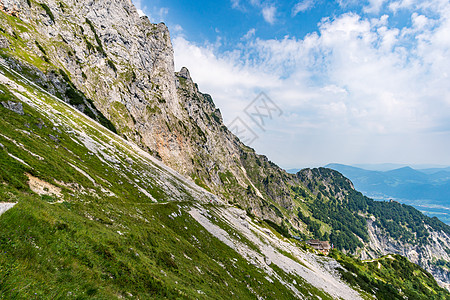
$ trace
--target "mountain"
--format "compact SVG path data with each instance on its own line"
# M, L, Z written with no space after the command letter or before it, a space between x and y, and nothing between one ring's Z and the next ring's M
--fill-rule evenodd
M427 182L428 180L427 176L423 173L415 170L410 167L404 167L398 169L387 171L384 173L388 176L400 180L398 181L409 182Z
M357 261L333 249L331 257L320 256L305 244L293 239L286 239L278 232L279 228L225 202L163 164L149 154L53 96L1 63L0 68L0 181L0 198L10 203L0 203L0 295L1 299L56 298L89 298L104 299L127 298L216 298L235 297L252 299L261 295L274 299L314 299L368 299L372 293L380 299L392 299L393 291L396 299L402 299L403 295L417 295L417 291L405 285L405 281L424 290L423 295L445 297L448 293L440 287L429 273L401 257L383 257L365 262ZM405 278L399 281L386 274L401 272Z
M1 216L0 295L5 298L53 297L144 298L253 298L262 295L275 299L316 297L353 299L370 298L369 293L383 299L420 296L445 298L448 293L437 286L435 279L443 286L449 283L450 228L438 220L427 217L411 207L392 202L375 202L355 190L351 182L338 172L323 168L302 170L296 174L289 174L244 144L228 130L210 95L202 94L185 67L175 73L170 35L165 24L151 24L148 18L140 16L129 0L36 1L0 0L0 17L1 147L0 190L8 211ZM337 246L330 257L323 257L297 239L325 238ZM374 262L384 266L376 275L367 274ZM391 277L400 270L406 275L401 281ZM349 258L346 254L352 254L367 261ZM417 265L403 258L388 254L401 254Z
M404 164L384 163L382 164L354 164L351 166L367 170L376 171L387 171L408 167L408 165ZM445 167L441 165L423 164L415 164L411 166L414 169L419 170L423 172L425 170L437 170L450 169L447 167Z
M352 165L355 167L367 170L376 171L388 171L405 167L407 167L406 165L400 164L389 163L386 163L382 164L358 164Z
M383 172L379 171L371 171L340 164L330 164L326 166L338 171L351 179L357 189L369 196L378 199L398 199L399 201L411 204L420 209L427 211L428 214L437 216L448 223L450 219L447 215L449 209L448 202L450 198L450 172L445 168L440 168L417 170L407 167Z

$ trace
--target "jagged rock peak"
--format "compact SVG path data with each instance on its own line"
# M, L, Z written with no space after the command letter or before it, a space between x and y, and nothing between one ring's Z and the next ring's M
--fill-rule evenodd
M177 74L178 77L182 77L183 78L192 80L191 79L190 73L189 71L186 67L182 67L180 71Z

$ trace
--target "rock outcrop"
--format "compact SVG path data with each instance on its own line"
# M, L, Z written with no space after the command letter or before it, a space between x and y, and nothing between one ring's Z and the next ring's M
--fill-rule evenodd
M0 49L3 48L8 48L10 44L8 40L5 38L1 36L0 37Z
M17 204L15 203L0 203L0 215L1 215L7 211L12 208Z
M1 102L2 105L6 108L20 115L24 115L24 113L22 103L17 103L12 101L9 101L5 102Z
M2 0L2 2L0 2L0 10L1 10L8 14L12 16L18 17L20 16L20 12L22 9L19 2L18 1L10 0Z
M450 236L442 231L436 231L429 226L427 226L431 236L430 241L426 244L412 244L393 239L374 223L372 219L368 219L368 228L370 240L366 248L360 255L360 259L366 259L382 255L393 254L398 254L408 258L412 262L421 266L425 269L431 272L439 283L449 289L450 287L450 273L436 266L435 264L437 257L446 261L450 261L450 257L448 249L450 249Z

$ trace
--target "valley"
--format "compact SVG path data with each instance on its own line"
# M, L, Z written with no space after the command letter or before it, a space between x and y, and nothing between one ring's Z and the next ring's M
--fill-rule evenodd
M375 171L337 164L330 164L326 167L339 171L352 181L356 189L362 192L367 196L376 200L383 201L393 200L413 206L427 215L431 217L437 217L448 225L450 221L450 192L450 173L448 168L441 168L415 169L408 167L384 171Z

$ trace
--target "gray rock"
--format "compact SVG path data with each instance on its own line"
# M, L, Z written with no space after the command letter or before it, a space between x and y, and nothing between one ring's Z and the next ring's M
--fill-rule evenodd
M50 139L57 143L61 142L60 141L58 138L50 134L48 135Z
M188 69L185 67L181 67L183 68L179 71L177 75L180 77L187 79L191 79L190 73Z
M22 103L18 102L8 101L6 102L1 102L2 105L6 108L14 112L19 114L20 115L24 115L23 107Z
M0 36L0 49L3 48L8 48L10 44L7 38L6 38L2 36Z
M8 210L12 208L17 204L15 203L0 203L0 215L1 215L7 211Z
M0 3L1 4L0 9L1 10L7 14L11 15L12 16L18 17L20 16L21 6L20 2L16 0L2 0Z

